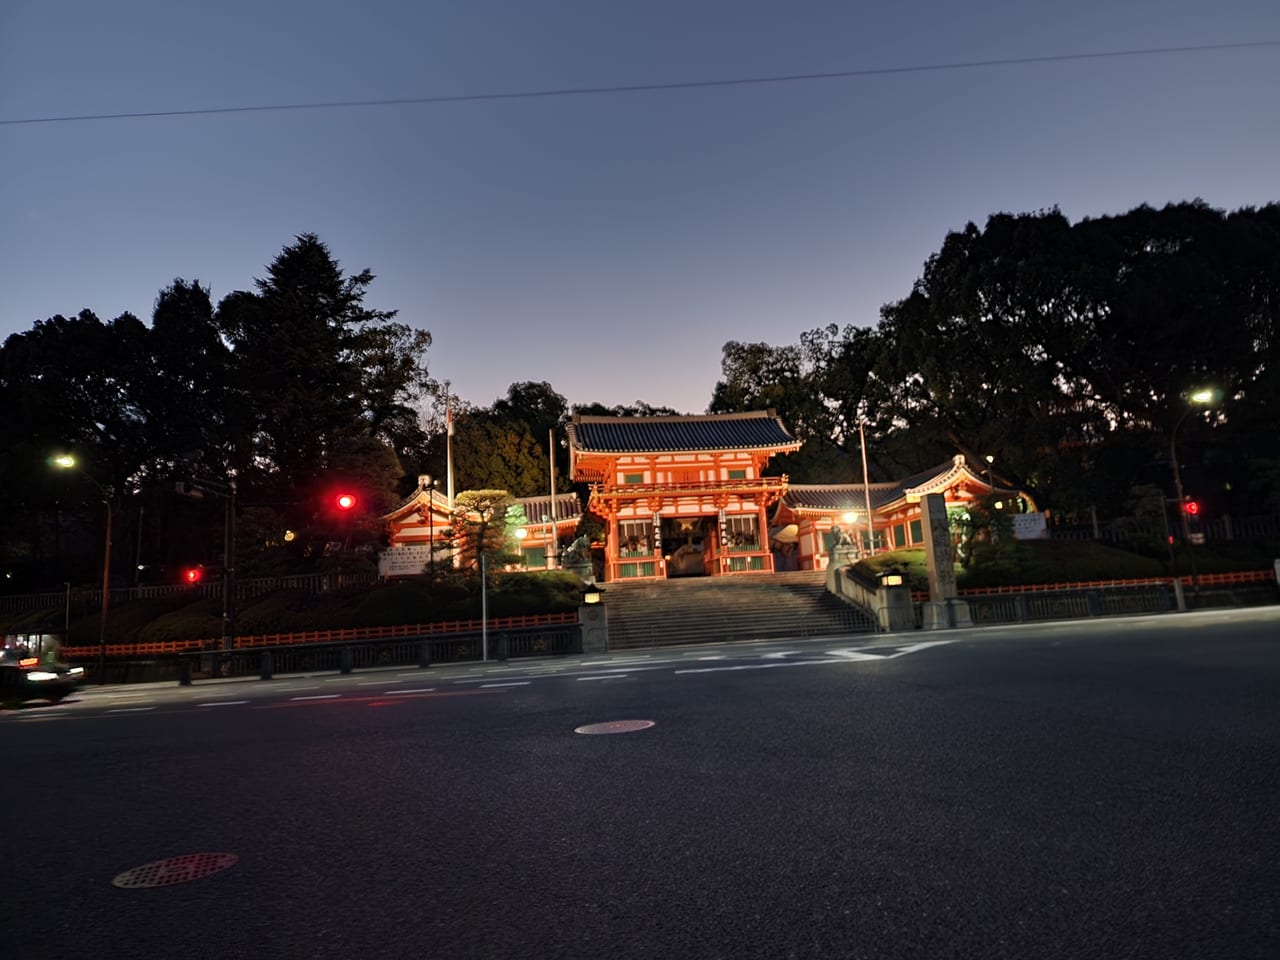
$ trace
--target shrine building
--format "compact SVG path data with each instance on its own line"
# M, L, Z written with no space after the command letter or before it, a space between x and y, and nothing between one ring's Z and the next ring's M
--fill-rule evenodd
M771 459L801 448L774 411L729 414L652 417L574 416L567 426L571 480L588 488L585 509L604 519L603 578L607 581L752 574L758 572L826 569L836 542L848 537L859 555L923 544L921 497L940 492L950 513L960 513L977 500L994 493L997 508L1013 512L1017 537L1043 536L1044 519L1025 492L996 486L959 456L899 481L868 484L790 484L787 474L764 475ZM384 518L391 541L379 567L384 576L418 575L431 563L451 562L449 501L422 477L417 490ZM522 514L519 546L528 569L558 566L556 559L575 534L584 506L573 492L516 499Z
M770 512L783 497L788 477L762 475L771 457L796 451L801 446L773 411L718 415L621 418L577 415L567 426L572 480L589 484L588 508L606 521L605 580L729 574L772 569L767 532Z

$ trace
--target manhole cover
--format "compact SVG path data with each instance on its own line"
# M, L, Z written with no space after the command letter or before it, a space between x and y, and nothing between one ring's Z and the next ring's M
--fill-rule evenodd
M238 856L231 853L199 853L184 855L152 862L126 871L115 877L112 882L114 886L125 889L163 886L189 882L217 873L234 865L238 860Z
M656 722L649 720L620 720L581 726L575 729L574 733L591 735L600 734L612 734L632 732L650 728L654 726Z

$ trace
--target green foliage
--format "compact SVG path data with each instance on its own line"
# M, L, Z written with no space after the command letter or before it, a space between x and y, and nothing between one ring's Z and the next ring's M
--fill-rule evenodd
M1167 537L1170 531L1164 494L1160 488L1149 484L1138 484L1130 488L1128 498L1125 505L1126 513L1114 520L1111 525L1113 529L1133 551L1147 557L1164 559L1168 557Z
M1155 559L1145 557L1095 541L1026 540L1017 542L1016 563L1008 565L999 562L989 565L975 564L967 569L956 567L958 585L961 589L1001 585L1024 585L1098 580L1161 577L1166 575L1164 565ZM928 578L924 549L908 549L882 553L859 562L857 566L864 574L874 577L884 570L897 567L906 571L912 590L928 590ZM1235 569L1258 569L1246 561Z
M455 417L454 467L457 486L462 489L501 489L511 491L513 496L535 496L548 490L548 462L544 445L539 443L522 424L511 425L488 416L467 414Z
M1280 459L1257 458L1249 463L1249 492L1258 504L1271 514L1280 516Z
M452 524L456 531L460 564L464 568L478 572L481 554L485 557L491 581L504 562L508 562L506 515L514 500L506 490L483 489L465 491L455 496Z
M990 577L1015 577L1025 562L1027 553L1023 541L1019 541L1013 534L1014 520L1011 511L995 505L1002 502L999 495L991 494L972 503L958 521L958 526L962 533L962 541L959 551L962 566L967 570L977 570Z
M607 522L604 517L588 510L584 510L575 529L573 536L574 539L585 536L591 544L603 542L607 534Z

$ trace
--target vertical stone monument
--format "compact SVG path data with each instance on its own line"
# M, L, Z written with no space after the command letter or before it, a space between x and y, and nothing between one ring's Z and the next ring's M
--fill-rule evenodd
M954 569L954 558L950 528L944 497L940 494L927 494L922 497L922 515L930 598L923 606L923 629L929 630L972 625L967 602L959 599Z

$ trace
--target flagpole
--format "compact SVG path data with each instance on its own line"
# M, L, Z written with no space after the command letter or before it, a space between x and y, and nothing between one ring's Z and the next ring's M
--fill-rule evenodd
M864 493L867 517L868 537L868 551L871 556L875 556L875 536L873 523L869 483L866 445L864 427L865 420L859 416L859 429L861 453L863 471Z
M451 406L451 397L449 391L450 383L447 379L444 383L446 398L446 448L447 470L447 489L448 507L451 518L454 508L454 478L451 442L454 430Z
M558 550L556 518L556 496L554 450L554 428L550 428L549 433L548 455L549 459L550 499L548 514L550 523L549 542L546 551L546 565L548 569L554 569Z

